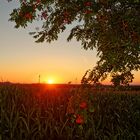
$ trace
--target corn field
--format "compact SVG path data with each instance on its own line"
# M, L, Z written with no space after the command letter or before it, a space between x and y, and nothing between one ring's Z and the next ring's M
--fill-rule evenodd
M139 92L131 91L127 92L123 91L117 91L117 94L113 91L105 92L101 90L98 92L94 91L91 89L86 88L87 92L89 92L94 106L94 112L89 114L87 122L81 125L78 124L74 121L70 121L71 114L68 114L67 110L70 99L74 94L76 94L79 87L65 86L59 87L51 85L50 86L38 84L38 85L7 84L6 84L0 84L0 109L1 107L0 116L0 140L140 140L140 96Z

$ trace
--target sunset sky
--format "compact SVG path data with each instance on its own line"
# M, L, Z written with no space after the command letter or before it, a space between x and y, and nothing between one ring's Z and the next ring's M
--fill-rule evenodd
M58 40L50 44L45 42L38 44L33 41L35 41L29 33L30 31L34 31L36 26L37 27L41 26L41 24L37 23L30 25L25 29L21 28L17 29L14 28L14 23L8 21L9 17L9 14L13 11L11 10L17 6L17 0L12 0L14 1L9 3L5 0L0 0L0 81L7 81L25 83L34 83L38 82L39 75L41 76L40 78L41 82L46 82L49 80L53 80L54 83L67 83L70 81L73 83L79 83L82 77L87 69L92 69L95 65L98 59L96 56L96 50L91 51L91 50L86 51L81 47L80 42L76 42L76 40L69 42L66 41L69 32L68 30L60 36ZM135 78L133 84L140 84L140 72L134 72ZM104 83L108 83L108 79Z

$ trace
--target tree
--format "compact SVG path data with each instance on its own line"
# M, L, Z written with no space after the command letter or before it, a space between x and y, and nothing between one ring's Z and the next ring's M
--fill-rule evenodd
M95 47L97 50L97 55L99 59L96 66L91 70L86 72L82 80L83 83L90 83L88 82L96 83L101 81L105 79L108 75L112 75L112 80L119 76L124 78L122 84L131 82L133 78L132 71L140 69L140 15L140 0L77 0L20 0L20 8L14 9L10 16L10 21L14 21L16 23L15 28L23 27L25 28L28 24L33 22L35 20L42 20L42 26L41 30L29 33L35 38L37 43L46 41L50 43L50 42L58 39L58 35L66 29L67 25L74 23L70 33L67 39L69 42L72 38L76 38L76 40L81 42L81 44L85 50L89 49L93 50Z

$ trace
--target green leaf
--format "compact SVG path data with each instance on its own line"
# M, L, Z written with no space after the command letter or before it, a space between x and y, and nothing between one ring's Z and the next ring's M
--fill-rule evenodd
M82 125L78 125L78 128L81 130L83 130L83 126Z
M95 111L95 108L92 106L89 107L89 112L92 113Z
M29 35L33 35L37 32L29 32Z

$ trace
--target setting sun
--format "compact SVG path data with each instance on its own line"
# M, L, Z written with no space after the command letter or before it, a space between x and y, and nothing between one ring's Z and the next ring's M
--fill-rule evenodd
M54 80L50 79L48 79L47 82L49 84L53 84L54 82Z

